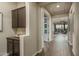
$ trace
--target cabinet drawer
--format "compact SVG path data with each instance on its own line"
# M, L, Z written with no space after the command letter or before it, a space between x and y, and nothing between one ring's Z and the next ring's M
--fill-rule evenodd
M8 39L7 42L7 53L9 53L9 55L13 55L13 51L12 53L13 49L13 41L10 39Z
M20 54L20 47L19 40L14 40L14 55L19 56Z

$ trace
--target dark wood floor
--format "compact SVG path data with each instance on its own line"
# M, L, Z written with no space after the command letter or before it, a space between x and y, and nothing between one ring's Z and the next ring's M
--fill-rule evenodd
M45 48L44 49L46 57L47 56L73 56L72 49L71 51L71 46L68 45L68 38L66 34L56 34L53 41L49 42L45 42Z

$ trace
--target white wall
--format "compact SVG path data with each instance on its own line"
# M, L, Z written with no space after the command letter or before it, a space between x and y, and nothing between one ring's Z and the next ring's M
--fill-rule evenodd
M26 11L28 12L25 12L29 14L26 16L26 20L30 23L25 24L28 25L29 31L29 35L26 37L24 43L25 41L24 46L24 55L33 55L36 51L37 53L37 24L38 26L37 22L38 18L37 20L37 7L36 3L33 3L29 2L31 3L26 3ZM28 11L28 9L29 9L29 10ZM28 17L27 18L27 16L28 16ZM28 30L28 29L27 28L27 30ZM26 32L27 34L27 31Z
M25 6L25 2L17 2L16 6L17 4L16 8L24 7Z
M42 32L42 28L41 24L42 24L41 20L43 19L42 16L42 10L40 6L39 6L37 11L38 13L38 23L37 21L38 27L37 25L38 33L38 39L37 44L38 42L37 46L38 52L42 47L43 41L41 36Z
M16 4L15 3L11 3L7 2L8 3L4 2L0 2L0 11L3 15L3 32L0 32L0 53L5 52L7 52L7 42L6 38L10 36L13 36L15 34L12 28L12 22L11 24L12 21L11 10L15 8Z
M79 56L79 32L78 34L79 30L79 3L73 3L71 9L72 9L72 13L74 13L74 16L71 17L74 17L74 22L73 35L73 43L72 48L73 46L73 51L74 55ZM72 31L72 30L71 29L71 31Z
M73 32L74 26L74 7L75 7L73 3L72 5L69 12L69 28L70 26L68 34L69 38L68 36L69 42L70 43L68 44L73 45L73 34L74 30Z

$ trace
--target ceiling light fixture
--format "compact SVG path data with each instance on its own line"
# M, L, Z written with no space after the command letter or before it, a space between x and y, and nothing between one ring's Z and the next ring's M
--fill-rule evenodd
M55 6L58 8L61 6L59 5Z

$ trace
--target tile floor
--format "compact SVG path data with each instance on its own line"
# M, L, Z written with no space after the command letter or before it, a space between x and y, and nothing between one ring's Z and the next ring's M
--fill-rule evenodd
M45 49L45 55L48 56L73 56L72 50L70 45L68 43L68 38L67 34L55 34L54 39L54 40L48 43L49 42L45 42L45 46L44 51Z

